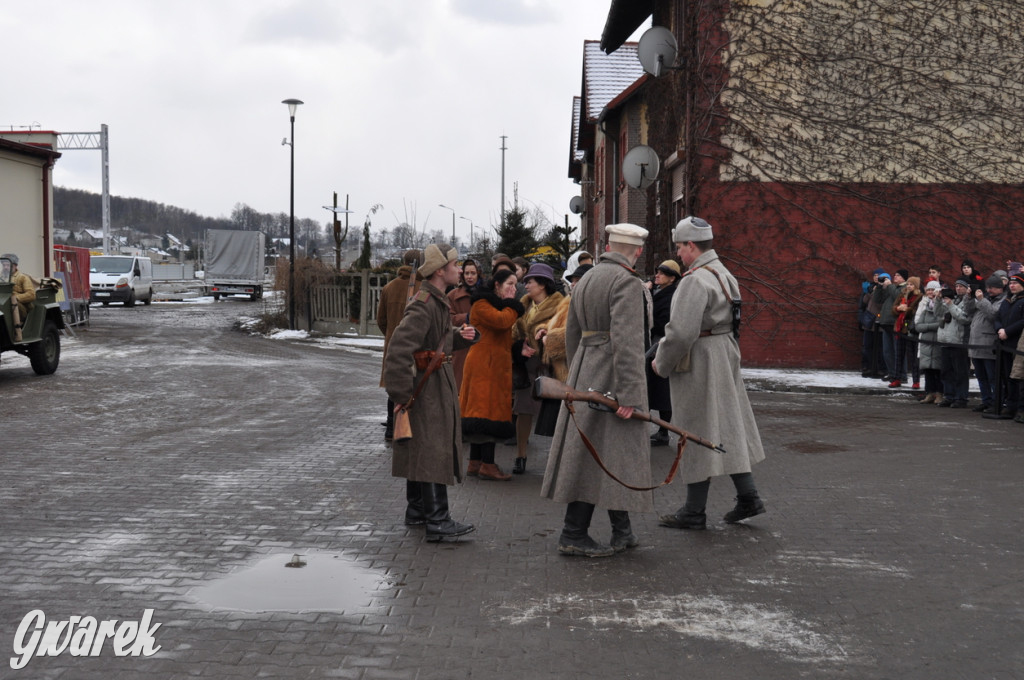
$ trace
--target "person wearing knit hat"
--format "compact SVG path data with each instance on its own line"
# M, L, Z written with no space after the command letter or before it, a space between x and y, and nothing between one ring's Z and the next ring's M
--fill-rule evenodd
M872 273L869 281L864 282L866 287L861 296L858 308L859 314L858 320L862 335L861 355L862 359L862 377L880 378L888 372L883 359L881 337L877 324L880 313L880 305L875 299L875 291L882 286L882 277L889 278L884 268L876 268Z
M918 354L918 367L924 379L924 397L917 401L922 404L937 404L941 402L943 389L941 381L941 349L937 342L937 331L944 318L945 311L940 299L942 287L938 280L928 281L925 287L925 297L919 302L914 320L918 338L919 349Z
M673 300L670 318L651 365L655 373L670 379L673 424L720 444L726 453L704 449L688 451L680 471L687 488L685 504L672 514L661 516L659 523L671 529L706 530L706 506L711 478L729 474L737 492L737 504L723 518L728 523L738 522L766 512L765 506L758 494L751 467L765 458L764 450L740 370L739 326L740 296L739 284L712 247L712 226L700 218L688 217L680 221L673 232L677 256L686 269Z
M912 389L916 390L920 389L920 375L917 357L918 344L916 334L911 332L917 308L923 296L919 277L909 276L905 284L903 291L894 308L896 316L894 327L896 359L896 364L904 370L903 378L890 382L889 387L894 388L901 387L908 373L912 378Z
M882 378L891 384L895 382L901 382L906 379L905 367L896 363L896 338L894 330L896 315L893 310L896 303L903 295L905 285L904 270L897 270L890 279L886 273L879 276L880 285L873 293L873 300L879 311L877 319L877 325L880 335L882 355L886 368L886 375Z
M984 277L976 271L972 261L968 259L964 259L961 266L961 275L958 277L967 281L972 295L978 290L983 288L984 282Z
M634 268L648 231L632 223L606 226L607 245L597 264L573 287L566 320L565 343L569 367L568 385L579 390L593 389L613 394L620 408L613 414L576 406L575 417L579 427L598 446L605 465L621 480L635 487L651 487L650 446L647 422L631 419L635 409L647 410L644 358L650 309L648 294ZM556 425L540 495L566 505L563 527L558 539L558 553L569 556L605 557L637 546L639 542L632 530L629 512L651 512L654 507L652 491L632 491L610 479L595 462L564 407ZM607 509L612 532L609 544L597 541L588 534L596 505Z
M972 409L976 412L988 413L994 411L995 403L995 395L999 382L995 349L998 344L995 323L1000 305L1005 297L1004 284L1001 277L994 275L986 279L984 291L980 289L975 292L972 302L974 313L971 321L968 353L974 368L982 403Z
M942 407L963 408L967 407L969 396L969 373L970 361L967 347L968 335L974 310L974 301L970 294L970 284L965 277L959 277L954 285L954 295L942 294L941 302L945 309L944 321L939 327L936 338L940 344L941 364L941 378L943 386L943 399L938 405Z
M473 532L475 526L457 522L451 518L446 485L461 483L465 466L463 461L461 421L453 369L450 361L443 360L438 364L434 360L438 352L449 358L453 351L472 345L478 337L477 330L468 324L454 329L451 323L449 302L444 291L459 282L461 270L456 261L457 249L431 244L423 251L424 260L418 271L424 278L419 290L405 308L404 315L394 332L384 360L384 383L397 415L400 411L407 415L412 434L411 438L395 439L392 446L392 476L406 478L406 525L425 525L425 538L431 543Z

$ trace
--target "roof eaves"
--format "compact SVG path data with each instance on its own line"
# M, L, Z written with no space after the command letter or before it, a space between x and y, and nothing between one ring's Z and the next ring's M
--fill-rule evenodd
M599 46L609 55L621 47L625 42L654 12L656 0L612 0Z

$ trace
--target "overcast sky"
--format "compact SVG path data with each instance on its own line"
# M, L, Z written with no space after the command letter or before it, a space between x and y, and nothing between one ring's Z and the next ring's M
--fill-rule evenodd
M468 239L470 222L488 229L499 221L503 135L507 135L505 158L505 201L511 202L515 182L524 207L538 206L561 222L579 188L567 177L573 96L580 94L583 40L600 39L610 0L256 0L41 0L0 3L0 50L5 66L0 126L72 132L93 131L109 125L111 194L161 202L212 217L228 216L238 202L264 213L289 211L289 124L284 98L303 99L295 120L296 216L328 222L332 192L350 195L352 225L361 225L372 204L384 205L372 219L374 230L405 222L451 234L452 212L437 206L442 203L456 209L456 234ZM53 171L57 186L101 191L100 152L74 150L65 152Z

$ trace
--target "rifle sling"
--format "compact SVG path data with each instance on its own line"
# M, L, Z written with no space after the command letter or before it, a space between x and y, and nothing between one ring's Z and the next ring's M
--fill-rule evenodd
M424 386L430 376L441 364L445 357L444 350L447 339L447 337L443 336L434 356L424 373L420 381L416 387L412 396L408 403L403 408L403 410L409 410Z
M641 487L628 484L620 479L606 467L592 443L579 426L577 422L571 396L566 395L565 400L566 407L571 415L574 424L585 446L601 470L617 483L631 490L638 491L651 491L671 483L677 473L685 445L688 441L686 437L680 437L677 444L677 453L667 476L661 484L648 487Z

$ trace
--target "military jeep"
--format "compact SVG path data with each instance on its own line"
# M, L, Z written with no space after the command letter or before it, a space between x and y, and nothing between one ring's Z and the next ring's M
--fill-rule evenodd
M53 374L58 367L60 356L60 332L65 326L57 298L58 287L50 285L45 281L36 291L36 300L30 305L26 318L22 320L21 339L16 341L17 336L12 308L13 286L11 282L12 269L10 260L0 257L0 353L13 351L28 357L35 373L39 375Z

